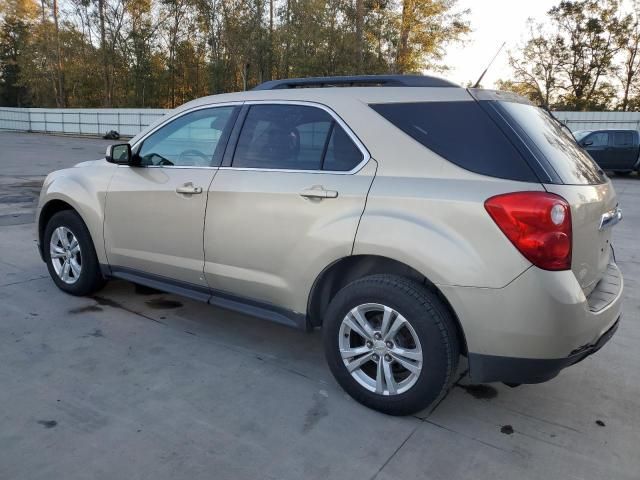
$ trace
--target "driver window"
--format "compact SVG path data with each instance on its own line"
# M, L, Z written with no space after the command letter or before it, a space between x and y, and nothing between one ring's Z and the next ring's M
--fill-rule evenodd
M224 130L232 127L230 120L236 107L229 106L198 110L184 115L164 126L145 139L137 154L141 166L184 166L207 167L218 163L212 160L221 156L225 141L219 141L228 132Z
M592 147L606 147L608 144L608 140L609 140L607 132L596 132L587 137L584 141L585 143L592 142L589 146Z

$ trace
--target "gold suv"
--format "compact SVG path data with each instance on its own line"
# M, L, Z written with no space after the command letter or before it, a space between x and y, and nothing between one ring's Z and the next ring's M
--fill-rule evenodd
M108 277L120 278L303 329L322 327L328 365L343 388L362 404L390 414L408 414L428 406L447 392L462 356L466 357L472 382L538 383L546 380L600 348L615 332L621 312L623 281L611 247L611 228L622 218L611 181L550 114L509 93L461 88L442 79L418 76L364 76L269 81L252 91L212 96L189 102L125 144L110 146L105 158L49 174L44 184L37 213L40 252L56 285L69 294L87 295L100 288Z

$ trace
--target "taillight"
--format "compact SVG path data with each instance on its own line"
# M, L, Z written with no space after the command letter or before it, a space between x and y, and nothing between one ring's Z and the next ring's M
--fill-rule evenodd
M561 196L544 192L515 192L492 197L485 201L485 208L501 230L520 252L537 267L547 270L567 270L571 268L572 241L572 227L570 206Z

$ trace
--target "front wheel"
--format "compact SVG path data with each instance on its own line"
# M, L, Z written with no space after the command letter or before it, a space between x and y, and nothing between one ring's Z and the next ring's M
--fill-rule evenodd
M360 279L344 287L333 299L328 309L323 327L325 353L329 366L340 385L355 399L366 406L390 415L408 415L426 408L447 392L456 370L459 356L459 344L452 315L436 294L417 283L399 276L387 275L375 275Z
M82 296L90 294L102 288L105 281L101 273L94 246L89 231L81 218L76 212L69 210L64 210L53 215L46 226L43 238L43 252L49 272L53 280L60 289L73 295Z

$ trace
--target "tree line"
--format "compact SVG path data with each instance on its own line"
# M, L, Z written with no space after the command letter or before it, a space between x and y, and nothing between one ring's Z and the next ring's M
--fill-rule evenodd
M469 31L468 12L459 10L455 0L0 0L0 104L9 106L66 107L155 107L172 108L192 99L206 95L248 89L269 79L318 75L406 73L443 69L442 60L448 44L462 40Z
M510 53L509 62L512 69L512 78L498 82L498 88L514 91L528 97L536 103L550 109L583 111L590 110L610 110L631 111L640 109L640 1L621 2L617 0L574 0L560 2L548 12L548 18L543 22L530 21L527 40L521 47ZM635 6L635 11L626 7Z

